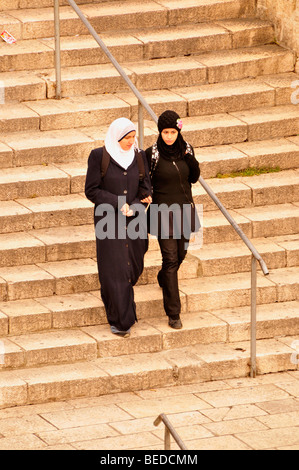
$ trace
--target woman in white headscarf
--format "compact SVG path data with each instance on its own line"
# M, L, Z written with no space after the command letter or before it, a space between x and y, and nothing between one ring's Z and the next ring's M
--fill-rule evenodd
M144 256L148 248L148 241L146 223L146 217L137 220L144 220L145 227L139 227L140 223L135 226L134 222L145 208L140 203L147 204L151 203L151 186L145 152L139 150L136 135L136 127L131 121L125 118L120 118L112 123L107 134L104 147L93 150L89 157L85 188L86 197L95 204L95 218L97 257L101 294L112 333L126 338L130 333L130 329L137 320L133 287L137 282L144 268ZM129 230L131 221L133 226L137 228L132 237L132 230Z

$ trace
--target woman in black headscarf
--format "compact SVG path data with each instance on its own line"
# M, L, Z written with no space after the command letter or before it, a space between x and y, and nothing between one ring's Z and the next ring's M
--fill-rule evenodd
M191 233L197 231L200 225L191 191L191 184L196 182L200 175L199 165L195 157L193 148L184 139L181 133L183 124L178 114L173 111L166 111L160 117L158 121L159 136L157 142L151 147L146 150L153 190L153 203L150 209L150 233L157 236L162 256L162 268L158 275L158 282L163 291L164 308L169 319L169 326L176 329L182 328L182 323L180 318L181 306L178 284L178 270L186 255Z

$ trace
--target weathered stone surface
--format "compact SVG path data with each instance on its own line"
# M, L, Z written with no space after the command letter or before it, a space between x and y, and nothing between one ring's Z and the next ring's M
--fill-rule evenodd
M0 199L8 201L12 199L23 198L32 198L53 195L64 195L69 193L69 176L53 166L34 166L32 167L26 167L0 170Z
M51 329L52 325L52 316L51 311L33 299L24 300L3 302L0 303L0 311L7 316L9 324L9 328L8 330L9 334L14 335L27 334L31 332L38 332Z
M11 233L29 230L33 228L33 215L31 211L20 204L14 201L1 201L0 229L0 233Z
M66 129L54 131L17 133L6 134L0 137L13 151L13 165L3 163L3 167L18 166L44 165L57 162L65 162L69 160L74 161L80 161L86 163L89 153L95 145L93 140L79 130Z
M271 417L278 402L292 413L282 426L293 431L298 423L295 406L298 371L297 357L298 325L298 170L299 156L297 92L294 52L276 45L272 23L254 18L254 0L174 0L148 1L127 0L117 9L112 1L78 2L114 56L157 114L172 108L183 118L183 135L194 148L204 178L264 259L271 273L265 278L258 267L257 298L257 381L246 383L250 370L251 253L199 183L193 185L194 201L202 207L203 245L192 244L179 272L182 330L170 329L163 305L163 295L155 280L162 263L157 240L151 237L144 270L134 291L138 321L126 339L111 334L102 300L96 263L93 206L84 195L87 162L91 149L102 146L111 120L123 116L138 122L137 100L65 0L61 1L61 34L62 100L56 100L56 79L54 68L53 6L50 0L1 0L0 24L17 38L16 45L0 44L0 348L0 448L12 448L12 437L28 432L17 448L67 447L80 449L127 448L127 434L133 433L132 446L139 447L163 447L163 429L153 429L153 413L170 412L189 448L268 448L272 436L274 446L296 446L296 440L287 440L288 432L275 433L279 417ZM278 172L261 176L215 179L216 174L263 166L282 169ZM146 115L144 149L153 144L158 136L155 122ZM288 370L276 388L272 373ZM14 405L29 405L40 415L29 417L27 408L17 409ZM120 392L126 393L126 400L119 405ZM38 404L49 401L46 413ZM186 400L186 385L193 396ZM155 404L149 404L149 396L155 396ZM79 432L85 426L85 441ZM49 403L64 399L64 404ZM65 416L56 413L63 408Z
M63 227L68 226L87 225L93 223L93 213L94 209L93 204L80 194L71 194L64 196L42 197L27 199L19 199L17 202L32 212L32 217L33 221L32 225L36 230L43 229L48 229L52 227Z
M200 63L208 67L209 75L209 83L215 83L224 81L235 80L267 74L272 74L275 69L278 73L293 71L294 65L294 58L292 53L286 53L275 45L267 45L267 46L238 49L227 51L210 52L196 56Z
M43 243L26 233L14 233L10 234L0 234L0 248L1 258L0 267L32 264L36 262L42 262L46 260L45 253L45 247Z
M0 142L0 168L11 167L12 165L13 154L12 149L3 143Z
M35 73L31 73L28 71L20 71L19 73L11 72L1 73L1 81L4 88L5 94L5 101L15 100L20 101L40 99L46 99L47 95L47 89L45 81L39 76ZM12 30L8 30L13 34Z
M248 141L257 140L262 140L292 135L296 135L299 131L298 116L299 118L299 111L298 107L291 105L288 106L277 106L274 114L273 112L273 108L266 107L257 109L257 110L238 113L233 112L232 115L247 123L248 127Z

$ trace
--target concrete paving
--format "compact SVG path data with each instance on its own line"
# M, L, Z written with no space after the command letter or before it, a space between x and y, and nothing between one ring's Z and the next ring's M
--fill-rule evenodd
M154 427L154 421L160 413L165 413L189 450L299 450L299 371L290 371L249 378L231 379L180 386L109 395L92 398L73 399L59 402L0 409L0 450L63 450L134 451L139 450L164 451L164 424ZM171 438L171 450L179 450L177 444Z

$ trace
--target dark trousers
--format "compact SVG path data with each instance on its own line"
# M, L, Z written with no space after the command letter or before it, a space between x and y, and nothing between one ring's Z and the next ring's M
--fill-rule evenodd
M183 237L179 240L173 238L165 239L158 238L159 243L162 256L162 268L158 275L158 281L163 290L163 298L165 313L171 318L178 319L181 312L181 303L179 294L178 279L178 270L187 253L188 240Z

